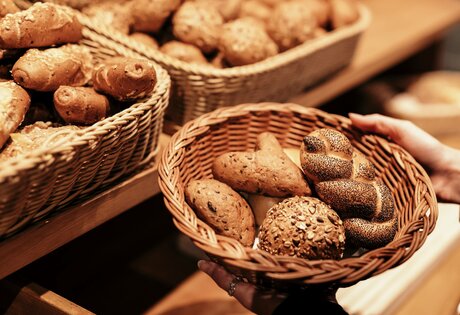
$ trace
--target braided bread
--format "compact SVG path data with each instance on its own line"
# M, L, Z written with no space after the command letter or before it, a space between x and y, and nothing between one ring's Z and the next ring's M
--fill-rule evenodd
M344 222L347 240L355 245L367 248L374 248L383 246L393 239L397 229L397 218L394 211L394 202L390 191L387 186L377 179L373 164L362 154L354 149L347 137L338 131L327 129L320 129L311 133L303 139L300 156L302 168L306 176L313 183L319 197L339 213Z

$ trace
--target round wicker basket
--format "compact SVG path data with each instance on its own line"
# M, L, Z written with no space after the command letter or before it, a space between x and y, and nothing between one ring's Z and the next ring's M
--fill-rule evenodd
M154 162L159 149L159 139L163 126L164 115L168 104L170 91L170 78L166 71L159 66L153 63L157 74L157 84L153 92L146 98L130 106L124 110L93 125L78 131L70 132L54 145L0 163L0 237L4 237L16 232L31 222L39 220L55 209L64 207L77 198L87 197L93 192L114 182L123 176L137 171ZM89 48L97 63L114 56L122 56L140 58L145 57L120 44L117 36L110 36L108 31L93 23L84 16L76 12L84 28L81 44Z
M260 104L246 104L214 111L186 124L172 138L162 157L159 168L159 181L166 205L173 216L173 220L178 229L191 238L196 246L206 252L211 259L225 266L230 272L246 278L249 282L264 286L281 288L295 286L305 287L314 284L348 286L383 272L404 262L423 244L427 236L434 228L438 213L436 197L430 180L423 168L401 147L381 137L370 134L364 134L353 128L347 118L294 104L264 103ZM340 260L306 260L294 257L274 256L263 251L244 247L234 239L216 234L212 228L198 218L184 200L184 187L191 179L212 178L211 166L214 159L225 152L254 150L257 135L266 131L273 133L284 147L299 147L302 138L314 129L327 127L337 129L345 134L356 148L364 154L375 164L378 175L390 189L394 198L399 220L398 231L393 241L384 247L369 251L358 257L345 258Z

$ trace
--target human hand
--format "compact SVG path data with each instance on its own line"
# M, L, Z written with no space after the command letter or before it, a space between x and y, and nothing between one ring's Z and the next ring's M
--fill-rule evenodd
M442 144L436 139L409 121L401 120L377 114L367 115L362 115L350 113L349 116L354 126L362 130L387 136L406 150L428 171L435 191L439 199L446 202L460 203L460 151L454 149Z
M259 289L255 285L236 280L235 276L226 271L223 267L210 261L200 260L198 263L198 268L210 276L215 281L218 286L233 296L247 309L257 314L272 314L275 308L287 297L277 293L273 290L269 291ZM234 289L233 294L230 290L233 282Z

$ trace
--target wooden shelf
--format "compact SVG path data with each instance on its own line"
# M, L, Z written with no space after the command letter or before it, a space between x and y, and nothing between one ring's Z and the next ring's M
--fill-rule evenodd
M373 22L361 40L355 57L351 65L322 84L291 100L307 106L316 106L331 99L386 69L393 66L439 39L448 28L460 20L460 2L456 0L364 0L373 13ZM47 220L34 225L15 236L0 243L0 279L32 262L147 199L159 193L156 167L152 167L116 186L79 205L67 209ZM169 141L169 136L163 136L161 142L164 146Z
M460 2L456 0L365 0L361 2L366 3L372 14L372 23L361 39L351 65L318 86L290 100L292 102L312 107L317 106L364 82L368 79L406 59L406 58L427 47L442 37L448 28L459 22L460 18Z
M105 191L78 205L70 207L46 220L41 221L16 235L0 243L0 280L30 263L78 237L151 197L159 193L157 166L154 166ZM161 155L161 150L169 141L169 136L161 135L160 142L160 151L157 159L157 163Z

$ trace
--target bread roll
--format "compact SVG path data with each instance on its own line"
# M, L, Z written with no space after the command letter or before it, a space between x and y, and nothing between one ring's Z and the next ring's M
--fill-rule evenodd
M331 8L331 24L334 29L340 28L355 23L359 18L359 11L356 2L353 0L330 0Z
M30 97L26 91L12 81L0 82L0 148L5 144L11 133L15 131L23 121L27 111L28 111L30 104Z
M264 23L264 26L269 20L273 12L272 8L271 8L262 2L257 0L247 0L242 3L241 8L239 13L239 17L242 18L249 17L254 18Z
M93 85L95 90L111 96L120 101L128 101L145 97L153 91L157 81L156 73L154 68L147 60L119 57L114 57L97 66L93 73Z
M314 31L317 26L316 18L314 17L312 9L307 3L300 1L293 1L289 2L283 2L276 6L270 19L267 24L267 31L270 36L277 44L281 51L284 51L299 45L310 39L314 38Z
M407 92L417 98L422 104L447 104L460 106L460 74L457 72L441 71L427 72L421 76L416 81L409 85Z
M107 117L110 111L109 101L105 96L98 93L92 88L88 87L79 87L61 86L54 94L54 107L61 118L67 123L74 124L90 125Z
M258 24L250 19L237 19L224 25L221 34L219 41L219 49L224 55L227 62L234 66L241 66L255 63L266 59L279 53L276 45L270 38L262 27Z
M397 217L394 210L394 202L390 190L381 181L377 179L374 166L364 155L354 149L347 137L340 132L330 129L321 129L314 131L304 138L301 148L301 163L303 171L310 181L314 183L316 191L321 200L325 202L338 212L344 221L348 242L366 248L374 248L383 246L394 238L397 228Z
M249 247L253 244L255 237L255 230L254 217L252 211L246 201L236 192L227 185L218 181L210 179L194 180L189 183L185 190L185 195L187 202L195 211L198 216L207 223L218 233L236 239L245 246Z
M133 16L129 10L126 5L108 2L104 2L102 3L98 3L88 6L83 9L83 13L85 14L97 23L109 26L124 34L129 34L134 24L134 20Z
M147 34L139 32L131 33L129 37L134 40L145 45L145 46L149 48L158 49L159 47L159 45L155 38Z
M222 17L216 8L195 2L185 2L175 14L173 18L173 33L178 39L186 43L191 44L201 49L205 53L210 53L216 50L221 27L224 21Z
M139 32L157 32L161 29L165 22L171 15L175 11L179 8L181 1L179 0L134 0L129 3L128 11L130 11L134 19L134 31Z
M222 155L215 160L212 167L214 178L227 184L235 190L255 194L260 194L273 197L306 196L310 195L311 191L301 171L289 158L283 151L282 147L273 135L269 133L261 133L257 139L257 146L255 152L230 152Z
M82 46L76 45L66 45L58 48L52 48L44 50L32 49L28 50L13 66L12 73L15 82L26 88L38 91L56 91L61 85L76 86L82 86L88 83L91 78L92 64L92 56L88 49Z
M201 50L194 46L189 44L184 43L177 41L171 41L164 44L160 49L161 52L167 55L188 63L208 64L208 62L204 55L202 54Z
M15 4L12 0L0 0L0 18L2 18L8 14L13 13L19 12L20 10Z
M82 37L82 27L76 17L70 9L49 3L35 3L33 6L26 10L18 12L13 14L9 14L0 20L0 48L4 49L19 48L43 47L66 43L74 43L79 41Z
M340 259L343 255L345 244L345 231L342 222L337 214L326 204L316 198L308 197L293 197L284 200L271 208L268 213L260 228L258 236L259 240L259 248L268 252L274 255L280 255L295 256L306 259Z

